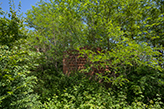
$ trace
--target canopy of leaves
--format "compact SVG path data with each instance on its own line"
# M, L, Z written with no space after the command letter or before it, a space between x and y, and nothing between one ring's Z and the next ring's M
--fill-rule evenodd
M63 51L70 49L75 49L79 50L80 47L88 46L92 48L100 47L103 51L98 54L94 51L90 50L80 50L81 54L87 55L89 60L94 64L90 65L82 71L90 72L92 66L97 67L103 67L107 66L111 69L103 75L99 75L99 77L104 78L105 82L111 83L113 88L118 88L125 87L119 90L125 90L125 92L129 92L129 98L126 98L130 101L134 101L131 99L132 95L139 98L142 94L144 97L144 101L148 100L147 98L152 99L157 93L162 94L164 82L163 74L164 64L164 51L163 53L164 45L164 37L163 39L164 31L164 17L164 4L163 0L94 0L53 0L45 1L41 0L36 6L32 6L32 9L27 11L27 22L29 27L33 27L35 30L30 34L33 34L32 42L33 46L38 46L45 55L47 60L57 66L62 65ZM61 70L62 67L56 67L56 69Z

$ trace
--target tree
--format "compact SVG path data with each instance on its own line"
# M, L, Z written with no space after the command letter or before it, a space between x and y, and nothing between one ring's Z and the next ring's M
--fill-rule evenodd
M160 1L156 0L151 1L143 0L102 0L84 0L80 1L76 0L61 0L63 1L55 0L51 0L47 2L41 0L35 8L33 5L32 9L27 12L27 22L29 26L35 28L34 33L37 33L33 36L39 38L39 44L45 47L48 45L46 50L46 56L50 57L49 60L55 57L55 59L50 61L62 63L63 51L68 49L78 49L87 45L93 48L101 47L103 51L98 54L94 51L90 50L82 50L80 54L86 54L88 58L93 64L88 66L88 68L84 70L89 72L92 66L97 67L102 67L108 66L110 70L104 74L99 76L103 78L106 82L111 83L111 87L116 90L121 91L128 93L127 99L131 102L135 99L140 100L144 98L145 102L150 100L154 98L156 94L162 95L163 90L162 86L164 85L163 80L164 80L163 75L163 18L163 0ZM158 89L158 91L153 89Z

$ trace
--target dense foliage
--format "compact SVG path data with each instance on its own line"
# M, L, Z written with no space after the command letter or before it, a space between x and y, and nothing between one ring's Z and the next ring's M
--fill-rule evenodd
M0 104L0 108L13 109L17 108L20 109L61 109L59 108L68 109L91 109L89 108L98 109L123 108L131 109L138 108L136 109L150 108L159 109L164 107L164 38L164 0L61 0L53 0L45 1L41 0L27 12L27 18L24 19L11 7L7 17L1 9L0 12L1 16L0 21ZM87 55L88 59L91 63L86 65L86 69L75 72L68 76L63 74L63 63L62 61L65 51L74 49L79 50L82 56ZM80 72L89 72L94 68L109 68L104 74L97 74L92 77L92 79ZM80 48L86 46L90 47L90 49L86 50ZM94 49L99 47L102 51L98 52ZM25 27L26 26L34 29L28 31ZM94 76L99 78L96 80Z
M33 68L33 63L35 63L30 60L38 55L37 54L27 50L26 49L23 45L27 42L24 36L26 36L22 26L21 19L18 18L15 11L11 8L7 18L6 17L1 9L0 12L4 16L0 18L0 65L0 108L5 109L13 109L20 108L18 109L28 108L32 108L32 107L35 101L36 105L37 103L36 99L39 97L37 95L32 93L33 91L33 87L36 83L36 77L32 75L28 75L30 74L30 69Z

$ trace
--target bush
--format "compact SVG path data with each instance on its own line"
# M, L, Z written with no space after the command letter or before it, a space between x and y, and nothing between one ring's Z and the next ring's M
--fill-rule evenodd
M23 22L17 17L16 12L12 10L12 6L10 9L10 13L8 13L8 18L4 17L6 16L0 18L0 90L0 108L7 109L25 109L35 107L35 103L36 105L40 102L37 101L38 96L37 95L32 93L33 91L33 87L36 83L37 78L36 77L31 75L30 69L35 66L35 61L32 59L38 56L36 53L28 50L23 46L27 44L25 37L24 27L22 26ZM0 14L5 14L0 9Z
M63 81L61 85L63 84L64 85L63 89L58 88L61 86L57 86L58 92L59 93L54 93L53 97L46 99L49 101L44 102L42 106L43 109L57 109L61 108L66 109L110 109L143 109L147 108L162 109L161 105L164 104L160 101L160 97L157 97L158 99L151 100L150 103L146 104L142 102L136 100L136 101L129 104L129 102L127 102L127 94L122 91L118 92L117 95L114 92L111 88L107 89L102 83L99 83L95 81L90 80L85 76L82 74L75 74L74 76L70 76L68 79L66 76L63 76L61 80L57 81L60 83L62 81ZM67 84L66 81L69 81Z
M1 46L0 49L0 89L0 107L4 109L7 108L11 109L20 108L28 108L32 106L34 101L36 101L37 97L35 94L32 94L33 90L32 89L34 84L36 84L36 77L34 76L29 76L28 74L30 73L29 68L29 67L26 63L28 62L29 58L28 59L28 54L27 52L22 50L18 50L17 47L14 47L14 48L10 50L8 46Z

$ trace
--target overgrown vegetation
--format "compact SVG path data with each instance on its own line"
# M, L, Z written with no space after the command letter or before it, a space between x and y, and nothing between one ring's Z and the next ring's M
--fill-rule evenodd
M164 109L164 43L164 1L162 0L78 0L53 0L45 1L41 0L26 13L27 17L23 18L14 10L12 2L10 0L10 12L6 13L0 9L1 18L0 19L0 108L7 109L84 109L116 109L114 108L123 109L148 109L146 108L160 109ZM92 64L86 65L86 69L75 72L68 76L63 74L63 64L62 60L65 52L63 52L72 49L80 50L81 56L87 55L88 59ZM108 65L108 70L102 74L96 74L96 76L103 81L99 83L93 76L91 80L87 75L80 72L90 72L93 66L95 68L106 68ZM93 49L98 47L103 50L98 53ZM90 50L79 49L85 46L90 46ZM31 27L35 30L29 30L25 27Z

